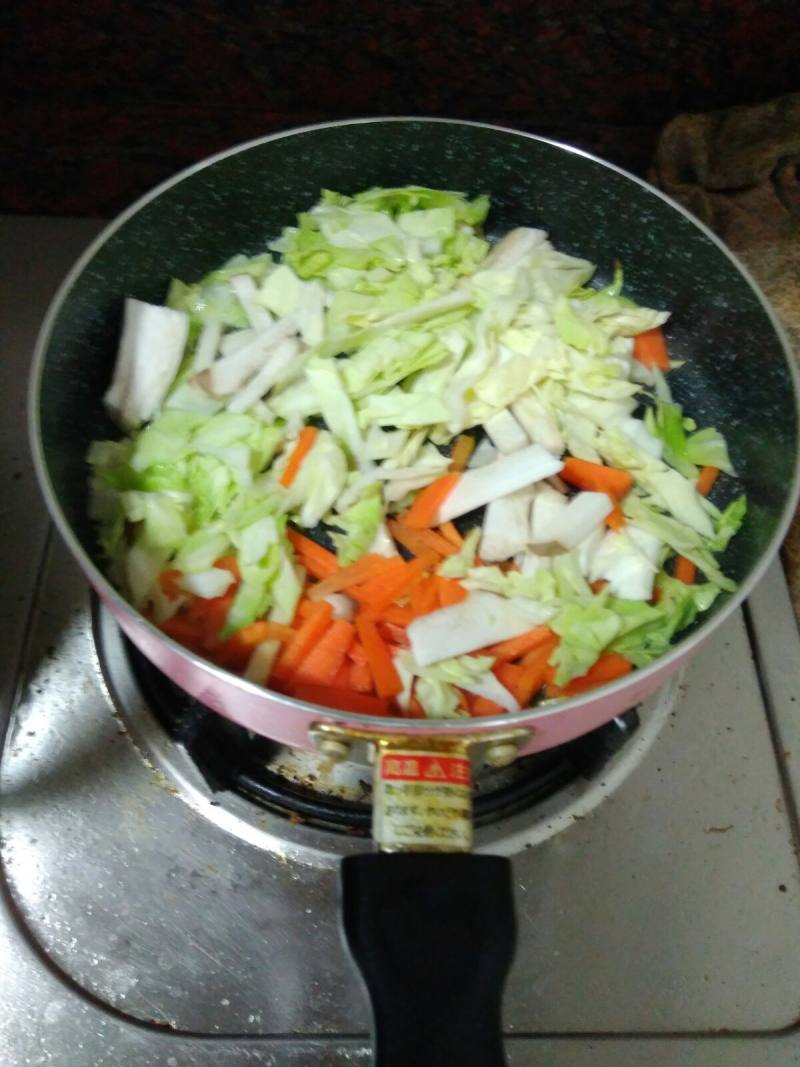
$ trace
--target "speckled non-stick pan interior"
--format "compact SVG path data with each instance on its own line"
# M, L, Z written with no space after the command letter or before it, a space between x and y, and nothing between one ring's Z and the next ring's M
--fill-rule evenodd
M42 365L40 413L44 458L62 510L87 552L101 565L87 514L85 451L92 438L117 435L100 405L114 362L124 296L162 302L171 275L191 282L236 253L256 254L327 187L349 194L373 185L423 184L491 195L488 234L496 236L519 224L545 228L558 248L587 258L599 265L598 279L609 279L615 258L624 264L626 293L639 302L673 311L666 329L671 356L688 361L671 379L675 396L701 426L716 425L726 434L740 485L725 481L717 503L743 488L749 498L748 520L723 561L725 570L740 581L746 578L766 550L786 509L795 471L798 427L795 390L783 346L759 297L735 264L699 226L649 188L601 162L547 142L495 128L467 124L407 120L375 121L313 128L251 145L188 174L141 204L104 241L74 281L55 318Z

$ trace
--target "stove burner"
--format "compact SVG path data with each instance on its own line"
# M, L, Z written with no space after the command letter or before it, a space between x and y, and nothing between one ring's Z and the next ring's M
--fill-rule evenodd
M371 821L371 779L366 767L362 777L354 764L355 778L344 796L319 788L313 764L321 758L298 754L229 721L183 692L126 640L127 651L136 679L150 708L172 739L184 746L213 792L230 791L290 819L354 835L368 835ZM475 782L473 805L475 826L488 825L537 804L579 778L593 779L639 728L639 715L635 708L594 731L561 746L517 760L506 769L481 771Z

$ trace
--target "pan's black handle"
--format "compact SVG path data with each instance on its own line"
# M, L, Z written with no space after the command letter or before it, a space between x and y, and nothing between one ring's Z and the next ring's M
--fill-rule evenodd
M344 931L349 948L364 977L372 1003L375 1035L375 1067L505 1067L501 1022L502 993L514 949L516 932L510 862L502 857L449 853L364 854L344 859L341 870Z

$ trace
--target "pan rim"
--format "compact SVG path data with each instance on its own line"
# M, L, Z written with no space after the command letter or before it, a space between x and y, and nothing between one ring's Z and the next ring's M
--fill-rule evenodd
M771 565L786 535L800 497L800 372L785 328L749 269L708 226L668 195L640 177L585 150L551 138L497 124L444 117L404 115L360 117L306 125L272 133L235 145L181 170L140 197L107 224L79 256L52 297L38 333L30 369L27 403L28 437L35 471L49 514L65 544L95 589L123 613L130 615L154 637L187 662L252 697L269 700L339 725L352 723L354 715L363 729L378 733L400 733L416 736L453 736L522 727L546 716L566 714L626 690L634 679L643 681L690 656L705 639L737 610ZM330 128L388 123L424 123L483 128L543 143L592 161L625 177L669 205L709 238L737 269L756 296L781 344L793 387L797 429L792 483L778 524L756 566L727 601L712 617L650 664L621 679L595 689L590 694L539 707L475 720L423 720L370 716L327 708L287 696L230 673L184 648L146 619L117 591L82 546L65 515L52 484L41 439L40 396L45 357L56 318L76 280L108 239L142 208L175 185L222 160L276 140Z

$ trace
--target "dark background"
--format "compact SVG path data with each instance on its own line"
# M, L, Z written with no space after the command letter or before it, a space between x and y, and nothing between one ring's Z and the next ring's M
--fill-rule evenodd
M800 18L797 1L713 0L634 3L627 0L545 0L539 4L507 0L362 0L358 3L291 0L259 3L97 0L85 4L11 0L0 9L0 33L7 51L0 67L4 104L0 121L0 212L108 216L177 170L216 151L275 130L318 121L364 115L415 114L470 118L515 126L580 145L637 172L645 173L660 129L675 114L757 102L800 88Z

